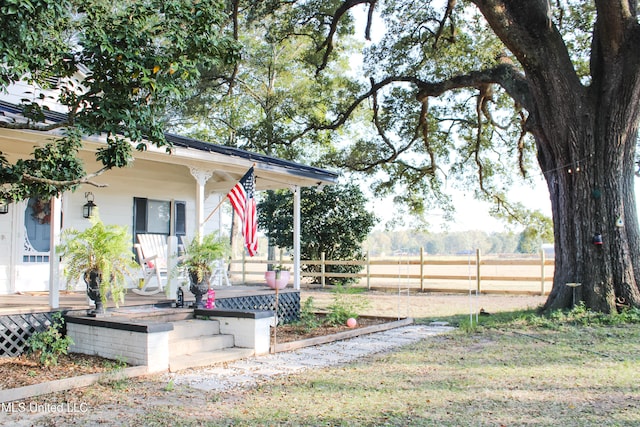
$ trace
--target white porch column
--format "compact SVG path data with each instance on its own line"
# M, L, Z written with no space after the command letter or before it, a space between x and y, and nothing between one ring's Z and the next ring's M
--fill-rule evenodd
M50 308L55 309L59 308L59 292L60 274L59 267L60 263L56 248L60 244L61 222L61 200L59 196L51 199L50 204L50 245L49 268L49 302Z
M300 290L300 252L301 248L300 241L300 206L301 198L299 186L294 186L292 189L294 196L293 228L294 264L294 290Z
M208 171L191 167L189 168L192 175L196 180L197 184L196 191L196 222L197 226L196 233L201 240L204 233L204 217L205 185L208 180L212 175L212 173Z

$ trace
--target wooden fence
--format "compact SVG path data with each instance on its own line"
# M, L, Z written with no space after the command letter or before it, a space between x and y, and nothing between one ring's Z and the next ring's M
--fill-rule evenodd
M318 272L301 271L301 278L316 279L323 288L329 278L350 278L357 279L356 285L370 289L407 290L418 290L424 292L467 292L529 294L545 295L549 293L553 278L553 259L546 259L544 252L533 256L482 256L479 250L471 254L460 256L425 256L422 249L419 256L397 256L387 259L366 257L364 261L326 260L323 254L320 260L301 260L301 266L310 265L320 266ZM280 264L291 268L294 262L284 259L281 255L279 260L253 259L230 260L233 279L244 283L262 281L268 264ZM341 273L328 271L327 266L356 265L362 267L359 273Z

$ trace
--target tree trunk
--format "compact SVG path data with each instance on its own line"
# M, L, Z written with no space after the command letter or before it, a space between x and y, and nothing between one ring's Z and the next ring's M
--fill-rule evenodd
M555 270L553 287L544 309L568 308L583 301L589 309L609 313L628 305L640 307L640 293L638 289L640 245L634 189L635 164L634 159L637 130L629 122L629 114L623 114L613 100L605 103L602 98L590 101L585 95L585 105L572 107L576 113L555 110L556 118L553 126L545 125L545 136L536 135L540 164L545 175L550 194L554 224L555 248ZM555 140L554 146L547 144L546 138Z
M529 113L525 129L535 137L539 165L546 179L551 198L555 244L555 270L553 287L544 309L570 308L575 303L584 302L588 308L604 312L612 312L625 305L640 307L638 283L640 279L640 240L634 190L635 154L640 116L640 59L637 53L640 28L637 22L637 2L595 2L597 16L592 35L588 76L579 74L560 31L555 25L550 1L537 0L521 2L500 0L472 0L486 18L487 22L523 68L527 90L518 91L515 85L507 86ZM566 283L581 283L576 288Z

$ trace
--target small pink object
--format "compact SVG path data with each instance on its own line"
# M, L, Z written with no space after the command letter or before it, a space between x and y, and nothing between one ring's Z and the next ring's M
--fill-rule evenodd
M209 289L207 295L206 309L211 309L215 308L215 290L211 289Z
M354 328L357 324L357 323L356 319L352 318L349 318L346 323L349 328Z

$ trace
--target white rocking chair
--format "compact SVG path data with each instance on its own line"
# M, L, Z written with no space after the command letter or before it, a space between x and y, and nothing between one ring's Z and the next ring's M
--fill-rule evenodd
M154 234L137 234L138 243L134 245L138 256L138 260L142 271L142 279L138 287L134 287L132 291L140 295L153 295L163 291L164 284L167 274L167 247L166 236ZM155 278L156 286L150 286L151 281Z

